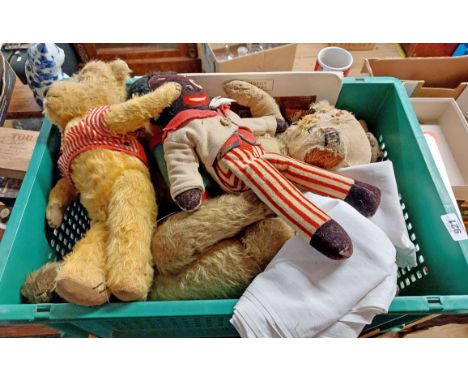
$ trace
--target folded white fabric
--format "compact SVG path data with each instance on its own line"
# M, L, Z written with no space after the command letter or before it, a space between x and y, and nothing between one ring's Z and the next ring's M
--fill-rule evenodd
M382 193L382 199L379 208L374 216L370 219L385 232L394 245L397 251L396 262L399 267L413 267L417 265L416 258L416 252L414 244L410 240L399 201L397 185L394 173L392 161L387 160L386 161L340 169L339 172L354 179L368 183L379 187Z
M235 307L231 322L242 337L356 337L365 325L377 314L386 312L396 290L396 281L395 248L392 243L381 229L344 202L309 193L305 195L342 225L353 241L354 252L351 258L341 261L330 260L315 250L302 239L296 236L287 242L264 271L258 275L245 292Z

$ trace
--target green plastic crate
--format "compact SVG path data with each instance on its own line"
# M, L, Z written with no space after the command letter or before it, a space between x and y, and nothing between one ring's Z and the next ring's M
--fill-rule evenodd
M404 88L396 78L346 78L336 106L352 111L359 118L364 119L381 143L387 155L393 162L407 222L411 224L410 235L418 247L419 265L414 270L400 269L399 285L400 293L392 302L389 314L378 316L368 328L394 329L423 316L436 313L468 313L468 241L454 242L440 219L441 215L456 212L432 158ZM58 329L70 336L83 336L91 333L97 336L132 337L146 336L159 337L221 337L238 336L229 322L236 300L113 303L98 307L83 307L70 304L22 304L19 290L27 274L49 260L51 250L44 234L44 215L49 191L52 185L52 176L57 147L57 137L49 122L45 120L26 176L0 247L0 322L5 323L41 323Z

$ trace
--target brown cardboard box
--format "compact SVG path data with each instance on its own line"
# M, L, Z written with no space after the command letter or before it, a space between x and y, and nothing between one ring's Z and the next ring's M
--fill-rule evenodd
M22 130L9 128L0 128L0 176L10 178L22 179L24 176L28 167L39 133L35 131Z
M440 97L457 99L467 86L468 82L468 56L462 56L460 57L442 57L420 58L400 58L378 59L366 59L362 69L362 73L366 73L372 76L388 76L415 83L411 96L416 97Z
M14 72L2 54L0 52L0 125L1 127L6 117L6 114L13 91L16 78L16 76Z
M351 51L366 51L370 50L370 51L374 49L376 45L376 43L329 43L326 45L331 46L336 46Z
M411 98L411 102L422 129L428 141L429 146L431 150L438 151L443 162L442 166L439 170L443 178L453 192L453 202L461 207L460 201L468 200L468 123L464 117L458 105L453 99L447 98ZM460 208L464 221L466 218L465 211ZM433 152L434 159L439 168L437 156ZM430 141L433 140L432 148Z
M202 72L260 72L289 71L293 69L296 52L297 44L288 44L254 53L251 53L244 56L237 56L230 60L219 60L219 56L224 54L224 44L201 44ZM232 52L237 52L237 48L246 44L229 44Z
M408 94L412 97L423 97L454 98L457 102L465 117L468 119L468 56L463 56L459 57L442 57L420 58L400 58L366 59L361 72L373 76L387 76L399 78L403 81Z

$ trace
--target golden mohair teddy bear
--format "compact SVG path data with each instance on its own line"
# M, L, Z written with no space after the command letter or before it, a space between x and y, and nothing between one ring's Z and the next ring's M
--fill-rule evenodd
M99 61L87 63L79 73L68 80L54 83L48 90L44 102L45 115L62 131L61 151L58 163L62 177L50 192L46 215L49 225L56 228L60 225L66 208L75 197L79 196L81 202L88 212L91 226L84 236L64 258L62 262L42 269L46 279L54 279L56 292L67 301L82 305L99 305L108 301L111 294L123 301L145 300L153 280L153 264L150 246L156 220L157 208L154 191L147 166L145 153L135 133L142 128L150 117L156 116L180 96L180 84L170 83L145 96L126 100L126 85L130 71L126 63L120 60L107 63ZM22 293L28 297L27 283Z

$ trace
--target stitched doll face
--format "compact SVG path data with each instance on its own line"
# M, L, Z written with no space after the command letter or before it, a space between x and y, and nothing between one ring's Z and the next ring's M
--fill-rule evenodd
M182 87L181 96L176 100L175 100L171 106L163 111L158 119L157 123L161 125L165 125L176 115L183 110L192 109L209 109L210 98L202 87L194 81L183 76L172 74L162 74L151 76L148 81L149 88L153 90L167 82L178 82Z

